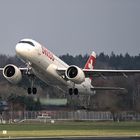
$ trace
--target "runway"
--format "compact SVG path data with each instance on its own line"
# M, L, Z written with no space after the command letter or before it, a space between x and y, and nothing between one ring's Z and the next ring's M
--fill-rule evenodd
M58 137L52 138L53 137L48 138L42 137L44 138L38 138L34 137L30 138L32 137L28 138L3 138L1 139L8 140L140 140L140 137L59 137L57 138Z

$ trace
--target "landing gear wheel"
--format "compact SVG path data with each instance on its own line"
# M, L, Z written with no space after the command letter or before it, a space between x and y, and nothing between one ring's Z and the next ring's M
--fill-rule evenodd
M69 95L72 96L73 94L73 89L71 87L69 90Z
M28 94L34 93L33 94L35 95L37 93L37 89L34 87L32 88L28 88L27 90Z
M79 93L78 89L76 88L72 89L74 88L70 88L69 90L69 94L71 97L74 93L74 95L78 95Z
M74 95L78 95L78 89L76 87L74 90Z
M31 88L28 88L27 92L28 90L28 94L31 94L32 92Z
M32 90L33 94L36 94L37 92L37 90L34 86Z
M35 95L37 92L37 90L35 86L35 75L29 73L31 72L28 71L29 74L28 74L31 86L28 88L28 94L32 94L31 93Z

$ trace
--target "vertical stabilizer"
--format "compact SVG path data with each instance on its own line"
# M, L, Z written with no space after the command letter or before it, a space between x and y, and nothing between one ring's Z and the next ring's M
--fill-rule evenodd
M93 51L85 65L84 69L94 69L94 67L96 60L96 53L94 52Z
M96 53L93 51L91 55L90 54L89 58L86 63L84 69L94 69L94 67L96 60ZM92 78L92 77L88 78L87 79L91 84Z

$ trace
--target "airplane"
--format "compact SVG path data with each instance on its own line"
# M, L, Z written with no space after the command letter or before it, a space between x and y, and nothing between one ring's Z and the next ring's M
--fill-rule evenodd
M0 68L1 71L3 71L3 76L10 82L14 84L16 84L20 82L24 74L28 75L29 78L31 82L30 88L29 86L27 90L28 94L35 94L37 93L37 89L35 86L35 77L37 77L48 85L55 87L69 93L69 95L77 95L80 93L85 93L92 94L97 90L122 90L125 88L115 87L95 87L91 85L91 81L94 76L97 77L116 76L121 75L126 77L129 75L135 74L136 73L140 73L140 70L112 70L98 69L94 69L95 62L96 60L96 56L95 52L92 52L83 69L75 65L70 66L63 61L55 55L49 50L39 43L32 39L21 39L17 44L15 48L17 57L21 59L26 65L26 67L18 67L12 64L7 64L4 68Z

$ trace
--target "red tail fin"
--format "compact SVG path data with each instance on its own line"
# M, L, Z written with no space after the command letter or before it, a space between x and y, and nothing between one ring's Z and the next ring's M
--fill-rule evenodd
M96 60L96 53L94 52L93 51L85 65L84 69L94 69L94 67Z

